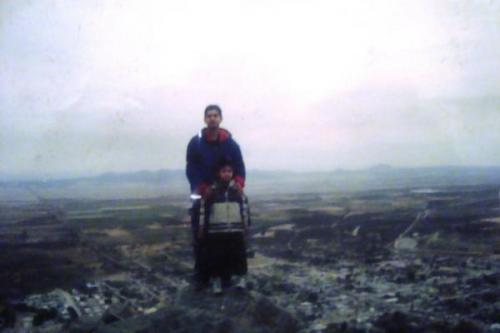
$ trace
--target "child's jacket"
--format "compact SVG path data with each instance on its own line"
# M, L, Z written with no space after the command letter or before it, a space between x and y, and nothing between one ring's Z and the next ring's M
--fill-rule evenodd
M233 187L234 182L230 182L229 184L215 183L214 194L207 202L205 216L205 225L206 229L209 234L217 233L244 232L244 227L250 225L250 216L247 197L239 194Z

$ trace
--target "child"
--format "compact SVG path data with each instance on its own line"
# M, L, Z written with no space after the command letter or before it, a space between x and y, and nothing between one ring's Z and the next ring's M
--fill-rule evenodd
M233 168L229 161L220 163L217 174L217 180L213 187L212 195L206 200L204 224L198 229L198 238L203 240L203 258L206 276L211 280L214 293L218 294L222 293L222 284L226 285L230 283L231 277L235 277L238 281L236 286L243 289L247 286L244 277L247 272L247 261L245 239L250 224L249 217L248 202L242 191L234 188Z

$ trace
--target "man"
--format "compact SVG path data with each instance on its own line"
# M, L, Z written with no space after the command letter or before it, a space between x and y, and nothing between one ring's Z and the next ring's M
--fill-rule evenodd
M193 137L190 141L187 148L187 157L186 174L190 184L191 193L200 195L204 199L209 199L212 195L212 186L216 178L217 165L223 160L229 161L232 163L234 170L235 189L241 194L245 185L245 167L239 146L228 131L219 127L222 120L222 109L217 105L209 105L205 108L204 115L204 120L206 127L201 130L199 134ZM191 212L191 223L193 235L193 242L195 261L195 279L199 286L205 284L202 267L199 260L201 248L200 241L197 237L200 217L200 202L199 200L194 203Z

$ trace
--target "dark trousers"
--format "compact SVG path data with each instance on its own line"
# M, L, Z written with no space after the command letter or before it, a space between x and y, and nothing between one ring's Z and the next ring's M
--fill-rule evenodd
M196 282L200 283L207 282L207 280L203 273L203 269L201 267L201 260L202 242L198 239L197 235L200 222L203 223L203 221L200 221L200 201L198 200L193 202L193 204L190 210L191 222L192 241L194 262L194 278Z
M200 267L203 271L203 275L209 278L215 277L219 277L224 280L228 281L232 275L243 275L247 273L247 260L244 236L242 232L233 232L229 233L220 233L206 234L201 251Z

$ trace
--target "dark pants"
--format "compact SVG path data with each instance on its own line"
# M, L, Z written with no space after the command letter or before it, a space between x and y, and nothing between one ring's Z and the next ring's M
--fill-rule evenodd
M247 273L247 258L244 237L243 233L234 232L236 233L221 233L207 234L201 250L201 260L200 262L204 275L210 278L215 277L219 277L224 280L228 281L232 275L243 275Z
M200 263L201 259L202 243L197 236L200 223L204 223L200 219L200 200L195 200L190 211L191 221L192 241L194 261L194 278L195 282L200 283L205 283L209 280L206 278Z

